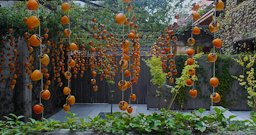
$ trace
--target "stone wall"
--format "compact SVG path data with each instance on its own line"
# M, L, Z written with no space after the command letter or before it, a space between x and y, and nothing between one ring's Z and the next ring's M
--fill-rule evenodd
M227 50L227 52L231 52L233 47L233 44L238 41L250 38L255 38L256 36L256 1L254 0L245 0L242 2L238 4L236 0L227 0L226 5L225 13L224 14L224 18L220 18L221 28L221 30L219 34L221 38L224 42L224 46Z

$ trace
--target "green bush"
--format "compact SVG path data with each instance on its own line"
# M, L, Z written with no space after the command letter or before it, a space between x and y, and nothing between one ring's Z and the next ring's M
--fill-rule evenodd
M6 135L21 134L42 134L46 132L56 131L62 129L68 129L72 132L77 131L81 132L92 131L96 133L121 134L135 133L144 134L177 134L181 135L190 134L208 134L212 133L223 134L229 134L241 132L247 134L254 133L256 124L255 115L256 114L252 114L251 121L247 120L241 121L232 120L236 116L231 116L228 118L224 117L223 112L225 111L215 108L215 113L206 114L204 109L200 109L192 112L193 113L187 113L175 112L164 110L158 113L154 113L147 115L141 113L136 116L132 116L127 113L118 112L108 115L104 119L97 116L93 118L80 118L71 113L66 117L67 121L63 122L52 120L43 119L42 121L38 121L31 119L27 122L22 121L23 116L18 117L14 114L10 114L5 121L0 121L0 134Z

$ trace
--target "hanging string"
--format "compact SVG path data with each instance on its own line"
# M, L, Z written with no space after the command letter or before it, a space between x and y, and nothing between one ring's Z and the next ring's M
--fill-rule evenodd
M122 24L122 43L124 43L124 32L125 32L124 28L124 24ZM124 69L120 69L122 70L122 80L124 80ZM124 4L122 1L122 11L124 15ZM122 91L122 101L124 101L124 91Z
M69 49L68 56L68 62L71 60L71 52ZM68 45L72 44L71 43L70 40L71 40L70 36L71 38L71 34L68 38ZM71 79L72 78L68 79L68 86L70 89L70 85ZM70 26L71 21L70 23L69 21L68 27L69 31L71 31ZM68 72L70 72L70 66L68 66ZM68 16L70 19L69 9L68 11ZM71 95L71 93L68 94ZM69 65L70 64L68 64L68 65Z
M192 19L191 32L191 38L193 38L193 31L192 33L193 29L194 25L193 26L194 20L192 15ZM194 90L195 88L195 83L194 81L192 88L193 87ZM193 48L194 48L194 47L193 46Z
M216 62L214 62L213 65L213 77L217 76L216 75ZM216 7L213 7L215 8L214 12L214 16L213 21L215 23L217 23L216 17L217 15L216 14L217 10L216 12ZM216 49L214 45L213 47L213 53L215 54L216 53ZM213 95L215 93L215 89L213 86L212 93ZM214 32L214 40L216 37L216 32ZM213 104L214 104L212 100L211 101L211 106L213 106ZM216 6L217 0L215 0L215 4L214 2L215 6Z
M41 58L43 54L42 53L42 45L40 42L39 49L40 53L38 57L39 57L39 69L42 73L42 69ZM39 96L39 104L43 103L42 102L41 96L41 92L43 89L43 75L40 82L41 84L41 88ZM41 24L39 24L39 28L38 35L41 39ZM37 15L39 19L40 17L40 7L38 10L38 15ZM42 119L44 115L42 111Z
M129 80L131 83L132 76L131 71L132 73L131 69L131 65L132 59L130 58L128 62L130 63L128 63L129 67L129 69L130 75ZM132 86L134 85L131 85L130 91L131 95L133 93L133 89ZM128 26L128 32L130 32L130 23ZM128 19L130 17L130 13L128 10ZM131 102L131 98L129 98L129 105ZM129 56L133 56L130 54L129 52ZM134 43L134 42L135 41L131 42ZM129 4L129 6L130 6L130 5ZM131 21L131 20L130 19L130 21Z

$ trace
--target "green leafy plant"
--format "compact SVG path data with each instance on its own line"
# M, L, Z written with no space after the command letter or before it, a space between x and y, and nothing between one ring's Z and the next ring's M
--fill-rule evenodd
M166 83L166 73L163 72L162 67L162 62L160 57L153 56L147 60L146 61L147 66L150 68L151 80L152 83L160 88Z
M249 95L248 98L248 104L255 112L256 110L256 81L254 67L256 66L255 64L256 54L242 54L238 57L240 58L235 59L236 62L243 67L244 73L244 74L237 76L233 76L234 78L238 80L240 85L246 89Z
M174 100L175 100L177 95L178 95L180 90L186 86L186 80L190 78L190 75L188 74L189 70L198 68L199 66L196 60L195 63L192 65L187 65L185 62L185 67L183 68L182 73L180 77L176 79L175 85L171 90L171 94L172 92L173 96L170 102L170 103L167 108L170 109L173 104ZM200 54L197 54L193 57L196 59L200 59L198 58L202 57L202 53L198 53ZM197 76L195 74L193 77L192 75L192 80L194 81L198 80Z
M22 121L23 116L18 116L11 114L7 117L5 121L0 121L0 134L6 135L19 134L43 134L44 132L48 132L57 131L63 129L67 129L71 132L81 131L79 132L93 131L94 133L115 134L127 134L131 133L136 134L170 134L185 135L205 133L220 133L218 134L227 133L231 134L239 132L252 133L255 131L254 127L256 126L255 115L253 112L251 116L252 120L242 120L244 121L233 120L236 116L231 116L228 118L225 117L223 113L226 110L221 110L215 107L214 112L216 113L208 113L203 109L196 110L191 113L187 113L175 112L168 110L163 109L158 113L153 113L149 115L142 114L142 113L135 116L132 116L127 113L117 112L108 115L104 118L97 116L93 118L79 118L77 115L70 113L68 115L65 122L62 122L54 120L49 120L45 119L38 121L31 119L27 122Z

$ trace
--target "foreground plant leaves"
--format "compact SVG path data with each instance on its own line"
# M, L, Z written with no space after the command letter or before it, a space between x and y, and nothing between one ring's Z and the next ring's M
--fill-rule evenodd
M96 133L123 134L135 133L144 134L168 134L187 135L200 133L204 133L231 134L241 132L247 134L251 134L255 133L256 121L256 114L252 112L251 120L247 120L241 121L234 120L235 116L231 116L228 118L224 117L223 112L226 110L221 110L216 108L214 114L209 114L203 109L196 110L191 113L187 113L175 112L162 109L160 113L153 113L149 115L141 114L136 115L138 116L132 116L126 113L117 112L106 116L104 119L99 116L92 118L80 118L76 115L72 113L68 113L67 120L63 122L52 120L43 119L42 121L38 121L31 119L27 122L22 121L23 116L18 116L11 114L5 117L7 119L4 121L0 121L0 134L8 135L19 134L41 134L45 132L49 132L56 131L63 129L68 129L72 132L80 131L81 132L92 131Z

